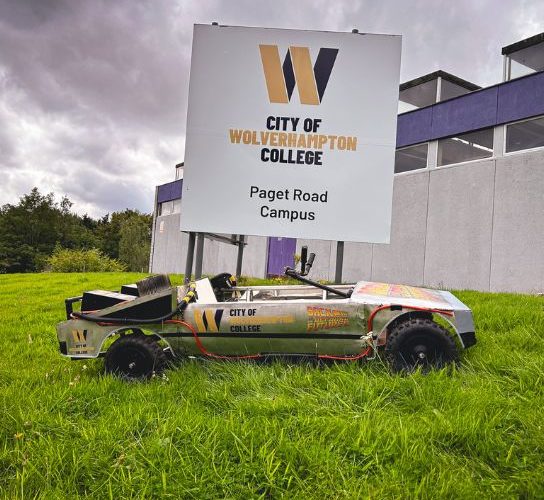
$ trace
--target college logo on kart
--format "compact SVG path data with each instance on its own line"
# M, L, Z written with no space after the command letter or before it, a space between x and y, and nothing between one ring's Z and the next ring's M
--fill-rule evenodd
M68 349L69 355L87 354L95 352L95 346L87 346L88 330L86 329L81 330L79 329L74 329L70 331L73 343Z
M194 314L194 318L197 328L199 332L211 332L218 333L223 313L223 309L206 309L202 311L200 310L195 310Z
M261 58L270 103L277 103L286 104L290 102L293 91L296 83L298 89L300 103L308 105L319 105L322 101L339 49L321 47L313 67L308 47L300 47L290 46L287 52L282 66L279 51L276 45L259 45Z
M77 329L71 331L74 343L79 344L85 344L87 338L88 332L86 329L82 330L77 330Z

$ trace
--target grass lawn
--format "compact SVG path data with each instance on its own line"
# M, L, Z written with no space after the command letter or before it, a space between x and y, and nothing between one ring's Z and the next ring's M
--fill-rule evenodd
M64 317L64 298L95 288L113 289L137 279L137 274L88 274L0 275L0 496L7 498L69 498L88 496L98 498L347 498L544 498L544 298L521 295L460 292L456 295L474 310L478 344L462 354L462 365L452 374L441 372L408 376L392 375L378 359L363 365L346 363L323 367L282 362L270 364L192 360L147 383L127 383L103 374L103 360L69 361L59 355L54 325Z

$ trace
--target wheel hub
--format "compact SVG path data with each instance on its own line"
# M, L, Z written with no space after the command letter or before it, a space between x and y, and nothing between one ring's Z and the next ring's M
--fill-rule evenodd
M414 348L414 353L416 357L417 358L422 361L424 361L427 357L427 347L424 345L416 345Z
M144 374L146 363L146 355L137 348L130 347L126 349L125 354L125 358L124 362L125 363L121 363L121 368L124 364L124 372L133 376L140 376Z

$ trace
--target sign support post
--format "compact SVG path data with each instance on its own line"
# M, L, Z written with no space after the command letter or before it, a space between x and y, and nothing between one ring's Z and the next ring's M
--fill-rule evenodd
M184 284L188 284L190 282L192 273L194 253L195 243L195 233L190 231L189 236L187 252L184 279Z
M344 241L338 241L337 244L336 256L335 281L336 284L340 284L342 280L343 261L344 253Z
M237 281L240 278L242 270L242 265L243 255L245 243L245 236L243 235L239 235L238 238L238 251L237 258L236 273L236 277Z
M198 234L197 232L196 250L195 273L195 280L201 279L202 275L203 251L204 247L204 233L199 232Z

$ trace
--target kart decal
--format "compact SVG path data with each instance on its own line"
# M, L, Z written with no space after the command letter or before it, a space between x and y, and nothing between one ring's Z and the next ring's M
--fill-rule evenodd
M79 346L77 347L72 347L68 349L68 353L71 355L87 354L95 352L95 348L91 346Z
M433 301L438 301L443 302L443 298L440 292L432 290L419 288L405 285L400 285L381 283L366 283L355 290L355 294L376 295L387 297L402 298L408 298Z
M230 332L237 333L248 333L252 332L256 333L261 332L261 327L264 326L288 324L294 324L296 319L294 315L266 315L258 316L256 308L243 309L241 308L234 308L226 313L230 316L227 320ZM199 333L207 332L220 333L224 309L204 309L204 310L194 310L194 321Z
M267 325L290 324L295 322L295 317L292 315L257 315L257 308L232 308L229 313L230 319L229 323L231 326L231 331L239 331L232 329L232 326L256 326ZM253 331L261 331L258 328ZM247 332L252 330L243 330Z
M71 331L73 346L68 348L68 352L73 355L82 354L86 354L94 352L95 348L92 346L88 346L87 343L88 330L86 329L83 330L75 329Z
M73 337L73 341L77 344L86 344L86 341L88 332L86 329L82 330L77 330L77 329L71 331L72 337Z
M266 326L287 324L291 324L295 322L295 315L272 315L254 316L256 313L256 309L250 309L246 310L242 310L244 314L249 313L249 317L244 315L232 317L230 319L230 331L234 333L246 333L251 332L256 333L261 332L261 327ZM238 310L231 310L231 316L234 311L240 311Z
M230 325L268 325L289 324L294 323L295 319L294 315L283 315L279 316L267 316L245 317L238 317L230 319Z
M307 308L308 319L307 317L307 331L312 332L320 330L326 330L350 326L349 325L349 314L347 311L334 309L311 306Z
M223 309L206 309L202 311L200 310L194 310L194 318L197 328L198 332L211 332L218 333L223 313Z

